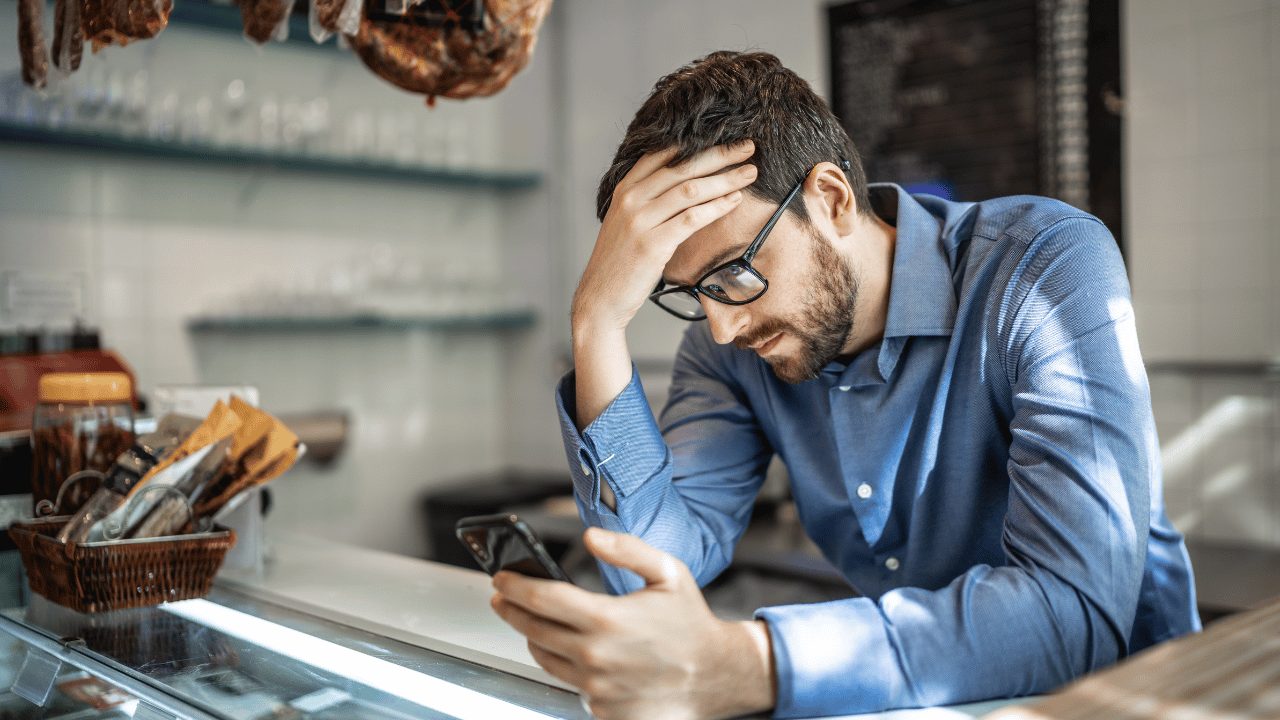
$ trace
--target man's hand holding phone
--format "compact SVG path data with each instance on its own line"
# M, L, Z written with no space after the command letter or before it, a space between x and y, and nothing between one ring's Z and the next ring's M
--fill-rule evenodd
M647 587L619 598L590 592L573 585L502 570L494 576L492 606L500 617L528 639L530 654L548 673L580 689L593 715L601 720L667 718L712 718L736 716L772 708L775 694L768 630L762 621L727 622L712 614L688 568L673 556L655 549L634 536L592 528L583 536L588 550L600 561L635 572L645 580Z

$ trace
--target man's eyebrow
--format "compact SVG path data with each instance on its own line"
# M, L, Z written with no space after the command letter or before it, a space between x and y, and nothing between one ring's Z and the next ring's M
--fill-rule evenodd
M745 250L748 245L740 248L736 245L724 250L708 262L703 265L699 272L694 275L695 280L703 278L708 272L731 259L739 257ZM674 285L678 286L691 284L671 282L664 277L662 281L668 285Z

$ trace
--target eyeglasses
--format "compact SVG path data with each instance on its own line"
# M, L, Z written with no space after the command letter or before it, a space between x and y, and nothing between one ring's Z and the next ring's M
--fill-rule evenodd
M802 178L789 193L740 257L713 268L692 285L680 285L663 289L666 283L660 279L649 299L669 313L683 320L694 321L705 319L706 315L699 298L699 294L727 305L742 305L752 302L762 296L768 288L768 281L751 263L772 230L801 189L806 178Z

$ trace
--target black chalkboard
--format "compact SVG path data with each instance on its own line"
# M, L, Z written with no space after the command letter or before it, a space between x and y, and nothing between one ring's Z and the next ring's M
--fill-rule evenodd
M1099 215L1119 238L1120 216L1119 17L1118 0L857 0L828 8L832 107L860 151L869 180L898 182L914 192L927 192L959 201L1030 193L1057 197Z

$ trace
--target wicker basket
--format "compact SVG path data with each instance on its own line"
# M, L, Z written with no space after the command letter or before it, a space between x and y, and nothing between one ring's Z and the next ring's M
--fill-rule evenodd
M82 612L99 612L146 606L206 596L225 555L235 542L233 530L219 527L210 532L160 538L132 539L77 544L58 542L56 535L71 517L64 515L13 523L8 530L20 553L32 591L60 605Z

